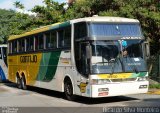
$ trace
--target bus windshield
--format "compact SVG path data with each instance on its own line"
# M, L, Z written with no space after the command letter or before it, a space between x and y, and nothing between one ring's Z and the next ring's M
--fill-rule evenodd
M92 49L91 64L91 72L92 74L103 73L110 73L127 72L131 72L146 71L146 66L143 57L142 53L141 42L137 40L126 40L127 44L127 46L126 47L122 47L122 40L108 40L106 41L93 41L91 44ZM124 49L128 52L127 57L123 56L122 53Z

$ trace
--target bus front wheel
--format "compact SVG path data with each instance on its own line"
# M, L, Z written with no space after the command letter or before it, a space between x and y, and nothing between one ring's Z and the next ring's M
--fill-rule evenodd
M75 97L73 93L73 87L71 81L68 79L66 79L64 83L64 92L67 99L71 101L75 99Z

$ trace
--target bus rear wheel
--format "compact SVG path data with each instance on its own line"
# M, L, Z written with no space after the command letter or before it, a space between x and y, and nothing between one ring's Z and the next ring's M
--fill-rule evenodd
M26 80L24 76L22 76L21 81L22 85L22 89L26 90L27 88L26 84Z
M75 95L73 93L73 87L71 82L68 78L64 83L64 92L67 99L71 101L75 99Z

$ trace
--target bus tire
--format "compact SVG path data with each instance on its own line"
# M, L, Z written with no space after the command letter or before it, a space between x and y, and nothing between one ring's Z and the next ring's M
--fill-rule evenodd
M22 76L21 81L22 85L22 89L26 90L27 89L25 76Z
M75 100L75 95L73 93L73 87L70 79L66 79L64 82L64 92L67 99L68 100L72 101Z
M17 87L20 89L22 89L22 83L20 77L17 77Z

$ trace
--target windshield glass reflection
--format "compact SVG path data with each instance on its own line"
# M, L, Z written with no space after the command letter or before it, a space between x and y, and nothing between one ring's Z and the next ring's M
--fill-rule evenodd
M145 62L143 58L141 43L141 41L139 40L126 40L126 45L124 48L122 45L122 40L117 41L113 40L110 40L106 41L95 41L91 43L92 50L91 65L91 73L109 73L128 72L135 72L137 73L141 71L147 71ZM125 55L126 53L125 57L123 52L126 52Z

